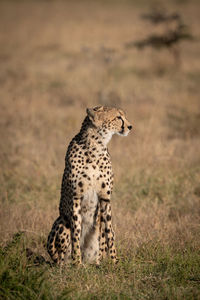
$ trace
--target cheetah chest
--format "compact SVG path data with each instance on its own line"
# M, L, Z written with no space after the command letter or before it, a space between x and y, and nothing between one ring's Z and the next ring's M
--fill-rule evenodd
M97 221L98 205L98 198L97 194L95 190L89 190L84 196L82 201L81 208L82 223L81 232L81 239L80 244L83 256L83 258L82 256L83 261L92 262L97 258L99 251L99 247L98 236L99 232L98 227L96 221Z

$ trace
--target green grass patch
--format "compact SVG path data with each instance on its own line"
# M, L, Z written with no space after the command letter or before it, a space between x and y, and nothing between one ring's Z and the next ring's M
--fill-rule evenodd
M0 299L5 299L66 299L66 297L70 292L64 288L60 291L55 286L53 290L51 287L51 282L48 278L48 270L47 266L43 265L39 267L35 267L32 261L27 259L25 247L26 247L26 240L22 232L19 232L14 235L12 240L8 243L6 247L1 247L0 252L0 280L1 284L0 291Z
M44 263L36 267L26 256L26 239L23 234L19 232L13 238L6 246L1 248L0 259L0 279L1 283L0 296L3 299L139 299L198 299L200 278L199 276L200 262L200 257L199 253L195 253L188 249L181 253L175 253L171 247L163 247L160 243L155 241L144 244L139 247L135 256L131 255L120 260L119 264L115 266L111 264L109 260L103 262L100 267L92 266L84 266L76 267L69 265L61 269L55 266L50 266L44 262Z

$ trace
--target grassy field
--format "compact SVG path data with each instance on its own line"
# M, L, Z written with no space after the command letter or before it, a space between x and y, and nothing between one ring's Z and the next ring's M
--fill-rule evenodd
M1 138L0 169L0 299L176 299L200 299L200 103L200 39L199 35L200 21L200 5L198 1L169 1L164 5L164 1L27 1L0 1L0 134ZM126 138L115 136L109 145L115 176L115 182L112 203L116 240L120 261L116 267L105 260L99 269L94 266L73 267L69 265L62 269L51 265L41 259L50 260L45 248L47 236L54 220L58 215L61 179L64 167L64 158L68 143L79 130L87 108L98 104L121 107L127 112L128 119L134 126L133 132ZM197 39L193 42L186 41L180 45L181 63L177 65L169 50L156 51L150 48L140 51L134 48L128 50L124 46L127 42L144 38L155 30L160 32L163 28L151 26L139 16L155 6L164 7L170 12L179 11Z

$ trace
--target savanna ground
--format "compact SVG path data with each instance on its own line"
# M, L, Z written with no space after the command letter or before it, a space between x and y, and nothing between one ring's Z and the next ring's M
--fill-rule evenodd
M0 171L0 299L200 299L200 232L199 228L200 200L200 49L199 37L200 19L200 5L198 1L144 1L0 1L0 134L1 138ZM78 131L85 114L85 109L97 104L111 105L123 108L135 128L127 138L115 136L109 144L115 175L115 183L112 203L117 245L120 261L116 267L105 261L100 268L89 266L77 268L68 266L63 269L40 262L36 265L34 255L27 258L26 247L50 261L45 246L47 236L52 224L58 213L61 180L64 167L64 157L68 143ZM181 44L181 64L177 66L168 50L155 51L150 48L140 51L135 48L128 50L123 45L130 41L143 38L156 29L139 16L149 11L152 6L156 7L163 6L171 12L179 11L197 39L194 43L187 41Z

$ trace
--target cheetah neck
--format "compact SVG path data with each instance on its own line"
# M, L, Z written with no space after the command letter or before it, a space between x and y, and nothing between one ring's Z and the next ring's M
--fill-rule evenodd
M105 148L111 139L113 134L115 134L113 132L109 131L105 128L96 128L89 119L90 118L86 117L82 124L81 130L77 136L83 143L85 143L90 147L91 144L101 146L104 148Z
M99 131L99 135L101 136L102 142L106 147L107 145L111 139L113 135L113 133L109 131L105 132L103 131Z

